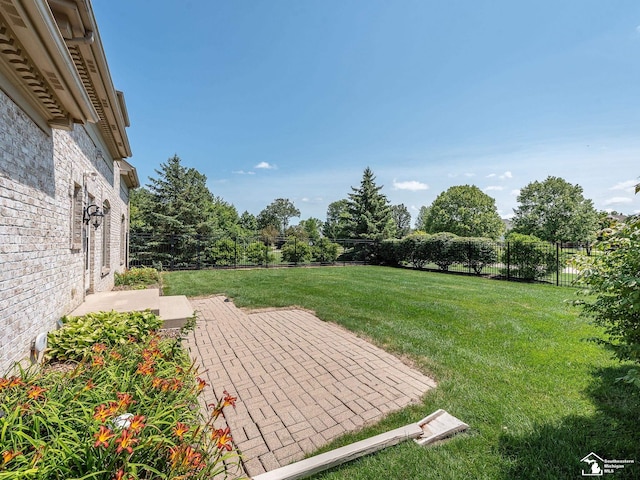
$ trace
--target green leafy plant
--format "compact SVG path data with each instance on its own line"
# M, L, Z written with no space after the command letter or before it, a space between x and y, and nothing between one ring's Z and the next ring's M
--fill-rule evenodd
M152 331L159 329L162 325L162 321L158 316L147 310L142 312L135 312L121 313L113 311L92 313L78 317L66 316L62 318L63 328L49 333L48 338L49 349L47 351L47 358L59 360L81 360L86 357L92 346L97 343L102 343L110 347L125 343L131 339L138 341L146 339Z
M115 275L115 286L127 286L137 288L145 288L146 286L160 283L160 275L157 269L148 267L136 267L129 269L122 273L116 272Z
M605 232L603 240L597 243L595 254L590 256L582 255L575 260L574 265L580 273L577 282L583 288L578 292L583 298L578 302L586 316L593 318L595 324L604 327L608 339L598 338L592 339L611 350L616 358L622 361L627 360L640 364L640 217L636 217ZM630 369L624 380L640 387L640 372L636 368Z
M281 250L282 254L282 258L285 262L298 263L310 262L312 255L312 250L308 242L302 242L292 236L287 239Z

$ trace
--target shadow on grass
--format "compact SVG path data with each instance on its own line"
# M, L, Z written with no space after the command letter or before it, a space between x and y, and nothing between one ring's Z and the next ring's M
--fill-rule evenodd
M634 460L634 464L628 465L612 474L605 474L604 478L617 479L640 479L640 389L616 380L626 374L630 367L624 367L598 369L593 372L593 381L585 392L588 397L592 399L596 408L596 413L591 417L569 416L564 418L557 424L541 424L534 426L534 432L527 435L520 435L503 434L500 439L500 452L507 460L508 468L503 472L502 479L538 479L590 478L582 476L582 471L589 474L590 466L580 460L592 452L603 459Z

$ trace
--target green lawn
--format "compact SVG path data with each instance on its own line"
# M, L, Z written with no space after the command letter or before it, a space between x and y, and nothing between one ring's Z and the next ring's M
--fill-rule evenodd
M640 478L640 392L629 385L615 382L630 367L611 360L606 350L584 339L599 333L566 300L573 299L574 289L550 286L503 282L472 277L378 267L338 267L332 268L270 269L231 271L172 272L164 275L165 294L184 294L192 296L225 293L240 307L277 307L297 305L316 311L320 319L336 322L368 338L389 351L410 358L421 371L436 378L439 387L426 395L421 406L408 408L363 431L343 437L329 447L339 446L419 420L440 407L469 424L472 430L441 445L424 449L410 441L318 476L324 479L447 479L581 478L581 469L589 466L579 461L592 451L606 459L633 459L637 462L609 478Z

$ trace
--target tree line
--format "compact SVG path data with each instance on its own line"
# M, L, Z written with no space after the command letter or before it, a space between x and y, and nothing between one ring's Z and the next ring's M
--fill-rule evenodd
M323 237L330 239L365 239L369 240L400 239L416 231L432 234L447 232L462 237L483 238L498 240L505 236L505 222L498 213L494 199L474 185L456 185L439 194L431 204L420 209L413 230L411 226L411 216L405 204L391 205L371 169L366 167L358 187L352 187L346 198L329 203L325 221L313 217L300 220L297 225L291 225L291 220L300 216L300 210L288 198L277 198L256 215L246 211L239 215L235 206L212 194L206 185L206 176L194 169L184 166L176 154L160 165L155 178L150 178L147 186L133 191L131 197L131 234L146 234L158 238L179 235L188 236L192 235L233 238L259 236L272 243L276 237L295 237L301 241L317 242ZM511 228L507 235L528 235L536 240L552 242L594 241L600 231L615 222L616 218L605 212L598 212L594 207L592 201L584 197L582 187L571 184L562 178L550 176L543 181L534 181L522 188L517 198L519 204L511 220Z

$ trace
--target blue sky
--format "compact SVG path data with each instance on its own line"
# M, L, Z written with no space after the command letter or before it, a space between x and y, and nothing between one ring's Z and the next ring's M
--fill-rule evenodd
M359 185L365 167L371 167L391 204L405 203L414 218L420 208L452 185L475 184L495 199L501 216L508 217L516 206L518 189L553 174L581 187L597 208L640 213L640 195L632 195L640 173L640 3L636 0L491 1L363 0L153 0L92 0L114 85L124 91L132 124L128 131L133 152L132 161L144 185L163 161L177 153L185 164L206 174L211 192L243 210L256 214L276 198L290 198L301 211L301 218L316 217L325 220L328 203L343 198Z

